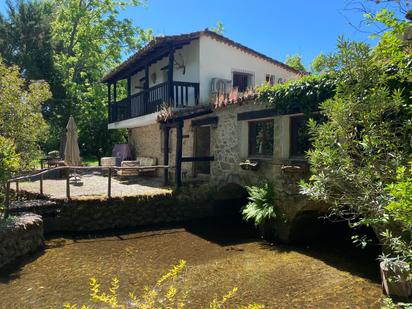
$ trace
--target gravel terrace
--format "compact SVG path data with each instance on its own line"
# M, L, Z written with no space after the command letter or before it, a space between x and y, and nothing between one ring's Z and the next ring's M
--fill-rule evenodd
M122 180L116 177L112 177L112 188L111 193L113 197L118 197L144 195L153 195L168 192L170 191L163 186L163 179L160 177L149 177L138 176ZM71 197L86 197L107 196L108 181L108 177L97 173L81 175L78 181L71 179L70 184L70 193ZM44 194L48 195L52 198L62 199L66 197L66 179L45 179L43 184ZM20 189L32 192L39 193L40 181L27 182L20 182Z

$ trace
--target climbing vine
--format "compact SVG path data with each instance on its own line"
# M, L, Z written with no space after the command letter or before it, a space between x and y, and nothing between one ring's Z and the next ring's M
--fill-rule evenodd
M278 114L284 114L303 113L308 114L311 112L319 110L319 104L335 95L336 79L333 74L322 74L324 75L305 76L298 80L293 80L283 84L276 84L272 86L267 84L258 88L258 102L271 105L275 109Z

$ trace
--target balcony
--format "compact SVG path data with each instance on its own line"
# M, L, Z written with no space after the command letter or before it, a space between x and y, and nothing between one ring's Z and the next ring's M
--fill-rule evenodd
M138 117L154 113L160 110L163 104L168 104L173 108L181 108L198 105L199 101L199 83L174 81L171 83L173 93L169 93L170 83L168 82L164 82L135 94L129 96L122 100L115 102L109 104L109 123L113 123Z

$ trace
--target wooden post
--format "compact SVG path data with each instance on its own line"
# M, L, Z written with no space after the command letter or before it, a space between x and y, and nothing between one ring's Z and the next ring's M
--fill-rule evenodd
M66 178L66 194L67 200L70 200L70 167L69 167L65 170L67 171Z
M110 200L111 196L111 186L112 182L111 184L112 180L111 182L112 178L112 169L110 166L108 169L108 197Z
M19 181L16 181L16 200L20 199L19 198Z
M164 154L163 155L163 162L165 166L168 166L169 164L169 138L170 128L165 125L164 124L163 130L164 134L163 147ZM169 183L168 176L168 168L165 168L164 171L164 184L166 187Z
M131 118L131 76L128 76L127 81L127 90L128 106L128 111L127 111L128 113L127 118Z
M43 174L41 174L40 177L40 194L43 195Z
M118 107L116 103L117 99L117 82L115 81L113 85L113 117L112 122L117 122L118 120Z
M6 218L8 217L8 213L10 205L10 182L8 181L7 180L6 189L5 204L6 208L4 212L4 218Z
M108 90L108 116L109 122L112 122L111 105L111 84L109 83L107 84Z
M145 76L144 84L143 87L144 87L143 92L144 90L143 97L143 106L145 115L147 113L148 113L149 108L148 104L149 100L149 66L147 63L144 68Z
M173 75L174 57L174 48L171 48L169 52L168 72L168 83L169 95L168 102L172 108L174 105L173 100L174 102L174 98L173 79Z
M183 129L183 121L181 121L177 124L176 131L177 129L176 136L177 134L176 147L176 171L175 169L176 176L175 174L176 180L176 186L179 187L182 185L181 176L182 155L182 149Z

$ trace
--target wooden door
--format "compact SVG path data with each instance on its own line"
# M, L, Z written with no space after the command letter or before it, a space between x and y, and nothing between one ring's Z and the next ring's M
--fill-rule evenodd
M210 126L206 126L202 127L197 127L195 130L194 153L195 157L205 157L210 156ZM210 174L210 161L202 161L200 162L194 162L194 169L195 175L200 174Z

